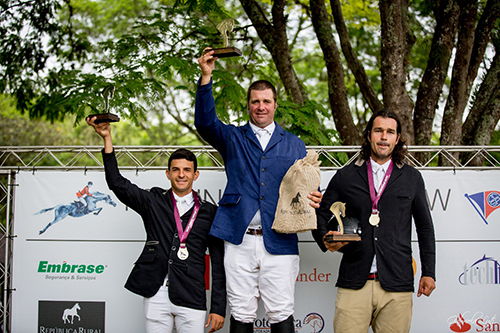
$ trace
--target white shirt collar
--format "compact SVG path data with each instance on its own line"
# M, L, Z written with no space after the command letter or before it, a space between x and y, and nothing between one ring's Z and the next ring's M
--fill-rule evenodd
M257 132L261 131L265 131L270 136L272 136L276 126L275 122L273 120L273 122L264 128L261 128L250 122L249 123L255 135L256 134L257 136Z
M372 157L370 157L371 164L372 168L372 170L375 174L379 169L382 169L384 173L384 175L387 170L391 161L391 159L388 160L388 161L381 165L374 161Z
M194 201L193 193L191 192L188 194L182 197L179 197L174 191L173 193L174 197L176 201L177 202L182 201L180 202L185 201L185 202L187 206L191 206L191 205Z

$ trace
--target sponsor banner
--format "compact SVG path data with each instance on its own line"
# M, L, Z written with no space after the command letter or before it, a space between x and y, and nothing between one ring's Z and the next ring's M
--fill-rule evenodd
M414 293L413 319L411 332L500 332L494 325L500 322L500 308L497 303L500 296L500 283L498 282L500 257L500 249L497 242L438 242L437 247L436 288L430 298L422 296L418 299ZM418 247L414 242L413 247L414 257L417 263L417 270L415 280L415 288L418 288L418 280L421 276Z
M467 170L449 171L424 171L422 173L425 181L428 199L435 226L437 240L448 240L453 241L468 240L500 240L500 184L500 170L476 171Z
M39 301L74 302L66 305L66 309L78 302L83 311L85 302L98 302L105 303L105 326L107 332L141 332L144 328L143 309L142 298L126 290L123 286L143 246L143 242L81 242L61 241L39 242L28 241L22 246L17 246L14 250L14 259L12 281L15 290L12 294L12 322L13 332L34 332L39 318ZM56 327L69 327L67 323Z
M34 173L20 172L16 178L19 185L16 189L16 220L27 222L15 224L16 232L25 238L39 241L47 239L98 240L140 240L145 238L143 226L139 215L121 203L108 188L102 172L46 172L38 171ZM214 203L218 202L225 184L225 176L223 172L211 171L205 171L205 177L200 176L194 184L194 189L199 192L202 198ZM122 174L134 183L145 189L156 186L168 189L170 184L163 171L149 171L147 172L123 172ZM82 199L77 195L87 186L91 195Z
M453 315L448 318L449 332L500 332L500 323L498 317L498 311L494 312L490 311L484 312L480 311L474 312L466 311L457 315Z
M59 301L39 301L38 306L38 328L37 332L44 333L105 333L105 302Z
M38 172L18 172L14 196L14 225L12 286L15 290L12 295L12 327L14 332L40 331L40 308L52 302L64 302L64 309L71 309L78 303L81 309L76 312L82 317L83 304L92 303L104 304L104 329L110 332L144 332L142 298L127 291L123 287L127 277L142 249L145 236L141 218L121 203L108 188L102 172ZM500 190L500 171L484 171L422 171L426 183L427 195L435 225L437 241L437 288L431 297L414 298L412 332L455 332L471 325L470 332L495 331L499 308L493 300L500 297L500 253L498 249L500 230L500 212L497 194ZM296 332L333 332L332 326L336 291L335 285L341 253L322 253L314 242L310 232L300 234L300 272L297 278L295 320ZM224 172L201 170L200 176L193 186L203 199L218 203L226 182ZM169 183L163 171L127 172L123 175L144 189L156 186L168 188ZM261 303L255 326L255 332L264 332L270 328ZM412 244L416 268L416 289L420 275L417 238L414 231ZM336 171L322 171L321 189L325 189ZM228 332L228 315L222 332Z

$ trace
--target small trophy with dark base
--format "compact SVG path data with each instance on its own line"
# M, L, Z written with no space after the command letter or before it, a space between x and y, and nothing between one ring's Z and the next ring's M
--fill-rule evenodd
M329 223L333 223L335 218L338 225L338 231L340 231L340 235L336 235L330 234L325 236L324 240L327 242L339 242L360 241L361 228L359 226L359 221L352 217L346 217L346 208L344 203L340 202L335 202L330 208L330 210L333 214L332 218Z
M108 112L109 106L109 99L114 97L115 86L112 84L104 88L102 94L105 100L105 113L93 114L89 115L87 118L92 119L90 118L96 117L94 123L97 124L105 122L111 123L112 122L117 122L121 119L116 115Z
M214 52L213 57L223 58L241 56L242 52L238 48L230 46L228 48L228 33L231 33L233 31L234 19L223 19L217 26L218 31L220 32L223 38L223 48L213 48L204 52L207 52L213 50Z

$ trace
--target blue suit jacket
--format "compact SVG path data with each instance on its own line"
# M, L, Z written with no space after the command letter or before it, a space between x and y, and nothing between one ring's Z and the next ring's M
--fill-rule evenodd
M216 115L215 106L212 90L212 82L206 85L198 86L195 108L195 125L200 135L220 153L224 161L227 178L227 184L213 223L210 234L237 245L241 243L247 228L255 213L260 209L264 241L267 251L272 254L298 254L298 238L296 234L280 234L271 229L273 223L279 195L279 188L282 180L291 165L297 160L303 158L306 154L305 146L302 140L277 125L268 145L264 151L249 124L239 127L222 123Z

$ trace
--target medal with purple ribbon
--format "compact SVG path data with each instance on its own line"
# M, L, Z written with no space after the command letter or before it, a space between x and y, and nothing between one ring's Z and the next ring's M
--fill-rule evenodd
M173 204L174 216L176 223L180 241L180 246L177 254L180 260L186 260L189 256L189 252L187 248L186 241L189 234L191 230L200 208L200 205L198 197L194 191L192 193L195 201L194 208L187 225L185 230L183 230L182 223L179 212L177 208L177 204L174 196L173 191L170 191L170 197Z
M391 160L383 180L381 184L377 193L375 191L374 181L373 176L373 172L370 159L368 159L366 163L367 164L367 168L369 184L370 196L372 204L372 212L369 218L370 225L375 226L380 223L380 217L378 209L378 203L380 199L390 177L393 169L393 164L392 160Z

